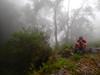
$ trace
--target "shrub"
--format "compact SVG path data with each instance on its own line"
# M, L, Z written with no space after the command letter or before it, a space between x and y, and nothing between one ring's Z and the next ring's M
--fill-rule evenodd
M77 61L81 59L82 57L80 54L76 53L72 56L72 60Z
M14 33L10 40L7 43L2 50L0 50L1 53L2 51L1 63L4 63L2 64L4 65L0 64L1 65L4 67L5 65L5 69L7 67L8 69L12 69L12 71L15 70L15 71L20 73L21 75L25 74L23 73L29 70L31 70L35 68L35 69L39 69L39 68L42 64L43 63L47 61L49 56L50 56L51 50L51 49L47 41L46 35L45 37L44 34L45 33L38 31L39 32L35 31L31 32L27 31L22 31Z
M61 50L59 51L59 55L60 55L65 58L68 58L72 56L72 51L73 53L72 49L64 49L66 50Z
M61 45L60 49L63 50L68 49L72 49L73 44L69 43L65 43Z
M50 62L52 61L48 61L48 63L45 63L41 69L41 71L45 73L46 75L51 73L56 72L56 71L61 69L62 68L66 68L66 70L73 71L76 67L76 66L71 60L63 58L58 58L58 60L52 63ZM46 73L47 73L48 74L46 74Z

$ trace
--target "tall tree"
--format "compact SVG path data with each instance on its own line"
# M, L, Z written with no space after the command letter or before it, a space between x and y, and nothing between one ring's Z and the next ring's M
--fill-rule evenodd
M58 45L58 38L57 31L58 33L57 22L57 18L56 20L57 16L57 11L58 5L58 1L55 1L54 10L54 21L55 29L54 27L55 31L55 36L54 34L55 38L55 42L56 48Z
M87 16L89 16L88 12L85 11L85 9L87 9L86 7L88 7L88 6L86 6L86 5L88 1L84 1L83 4L81 5L82 6L74 11L70 11L73 12L73 14L69 15L70 14L69 9L70 9L70 0L68 1L68 12L67 11L68 19L67 19L67 24L66 24L67 25L67 30L66 30L67 31L66 33L68 34L66 34L67 40L72 40L74 36L75 37L74 34L76 34L77 33L79 37L79 35L82 35L82 33L78 34L78 32L81 32L81 30L85 31L85 29L87 29L89 24L91 24L91 23L87 17L85 17L85 14L88 14ZM77 30L77 26L79 26L79 31ZM83 26L85 26L85 28L82 28ZM89 12L92 12L92 11L89 11ZM74 32L73 30L75 30ZM68 39L69 37L70 39ZM84 16L83 13L84 13ZM93 15L90 15L93 16ZM76 31L78 31L76 32ZM74 33L72 34L72 33ZM86 26L85 25L86 25ZM66 27L65 27L66 28ZM81 28L82 28L82 29Z

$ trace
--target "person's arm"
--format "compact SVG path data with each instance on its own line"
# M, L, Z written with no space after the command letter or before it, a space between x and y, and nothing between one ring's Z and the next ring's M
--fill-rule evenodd
M88 41L84 40L84 45L86 49L87 46L87 42Z
M85 40L82 41L85 43L87 43L87 41Z

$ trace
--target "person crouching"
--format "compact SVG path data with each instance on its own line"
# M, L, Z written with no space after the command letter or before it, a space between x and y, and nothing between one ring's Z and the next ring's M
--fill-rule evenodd
M76 52L83 53L87 46L87 42L82 36L80 37L79 38L76 42L75 45L75 54Z

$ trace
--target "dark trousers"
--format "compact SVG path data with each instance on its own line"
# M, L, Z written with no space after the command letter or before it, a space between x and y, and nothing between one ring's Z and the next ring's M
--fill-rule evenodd
M84 53L84 50L86 49L82 48L77 48L76 50L75 48L75 53Z

